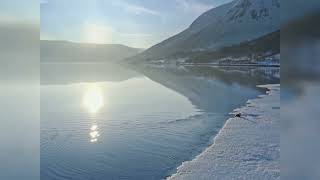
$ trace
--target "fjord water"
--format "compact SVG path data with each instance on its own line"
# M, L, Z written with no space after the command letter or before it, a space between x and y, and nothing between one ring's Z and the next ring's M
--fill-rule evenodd
M235 108L246 104L247 99L254 98L266 90L256 88L256 84L278 83L279 69L240 68L236 69L205 67L150 67L130 69L109 64L41 64L41 179L47 180L60 179L94 180L111 179L162 179L174 172L176 167L184 161L191 159L211 143L213 138L230 115L229 113Z

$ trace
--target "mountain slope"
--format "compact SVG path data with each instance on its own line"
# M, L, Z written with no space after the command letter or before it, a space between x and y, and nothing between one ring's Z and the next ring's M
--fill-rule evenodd
M238 44L226 47L221 48L217 50L208 51L200 52L194 52L189 54L190 59L189 59L184 62L193 63L213 63L211 62L222 64L239 64L262 63L266 63L268 62L274 64L279 64L279 60L275 56L280 54L280 30L273 32L253 40L249 41L245 41Z
M133 61L147 61L161 59L171 59L184 57L189 55L190 52L201 52L217 50L221 48L239 44L246 41L250 41L277 31L280 29L280 4L279 0L235 0L231 2L210 10L206 12L196 19L186 30L154 46L133 58L129 59Z
M41 50L41 61L44 62L109 62L113 62L121 60L137 54L142 51L141 49L131 48L123 45L113 44L88 44L76 43L65 41L53 41L41 40L40 46Z

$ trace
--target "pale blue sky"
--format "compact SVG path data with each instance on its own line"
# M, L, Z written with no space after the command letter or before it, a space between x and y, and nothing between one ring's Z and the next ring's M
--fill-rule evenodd
M147 48L185 29L202 13L209 9L230 1L231 0L41 0L41 39L66 40L78 42L123 44L134 47Z

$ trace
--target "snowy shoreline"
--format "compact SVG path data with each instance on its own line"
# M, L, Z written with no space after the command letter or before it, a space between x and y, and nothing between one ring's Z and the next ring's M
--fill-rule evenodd
M227 64L229 65L225 64L211 63L182 63L178 65L187 66L207 66L224 67L280 67L280 64Z
M262 85L257 87L269 89L266 95L260 95L257 99L248 100L247 105L243 107L234 110L233 113L239 112L243 113L241 118L229 118L223 127L214 139L214 143L204 151L192 160L183 163L177 168L177 172L166 179L171 180L176 180L181 179L185 180L192 179L208 180L223 179L265 179L267 180L280 179L280 84L273 85Z

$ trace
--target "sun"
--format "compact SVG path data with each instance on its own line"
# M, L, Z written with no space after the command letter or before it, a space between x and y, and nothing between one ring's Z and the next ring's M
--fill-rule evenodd
M113 29L110 27L102 23L96 22L94 22L89 23L85 23L83 31L83 38L85 42L91 43L102 44L106 43L110 43L112 40Z
M90 85L87 89L83 97L83 104L90 113L97 113L104 105L104 99L102 91L100 87L96 85Z

